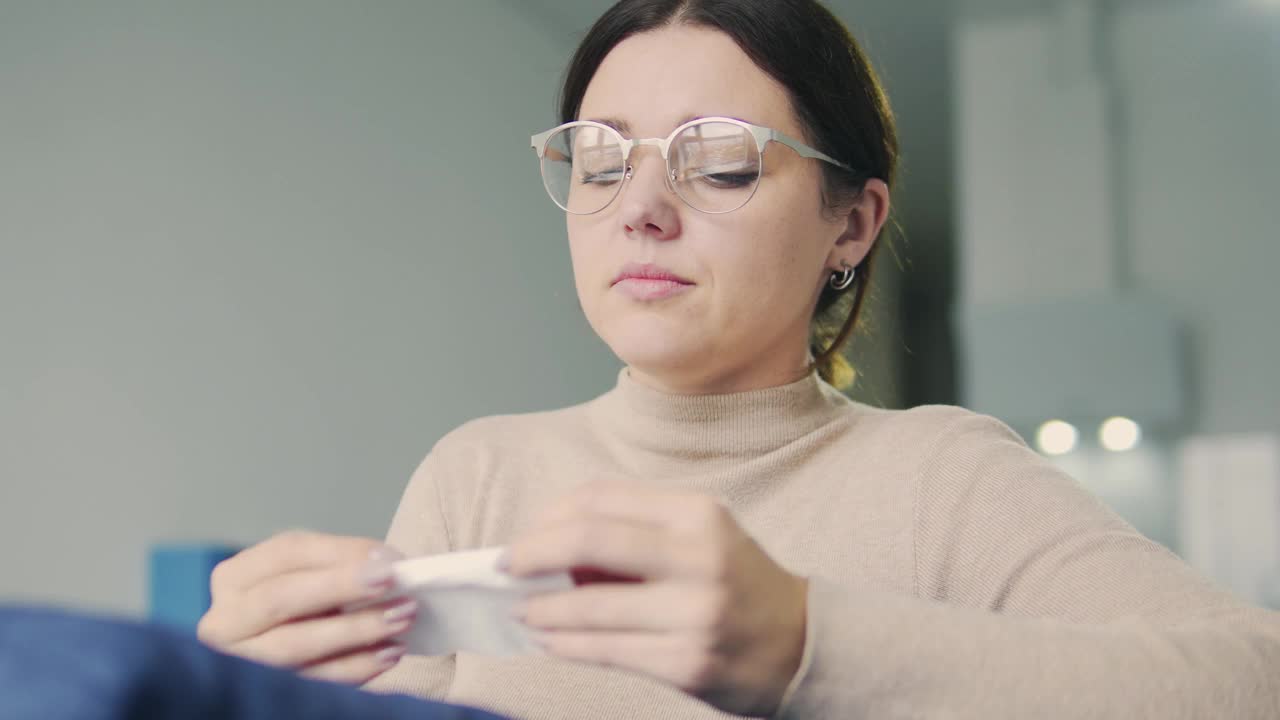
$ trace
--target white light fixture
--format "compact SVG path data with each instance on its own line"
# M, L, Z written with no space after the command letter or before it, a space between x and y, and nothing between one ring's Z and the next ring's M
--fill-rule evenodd
M1040 450L1048 455L1057 456L1068 454L1074 450L1078 444L1079 434L1076 428L1069 423L1059 420L1051 420L1041 425L1036 436L1036 443Z
M1123 417L1112 417L1101 424L1098 435L1099 441L1106 450L1114 452L1123 452L1131 450L1137 447L1141 440L1141 427L1131 419Z

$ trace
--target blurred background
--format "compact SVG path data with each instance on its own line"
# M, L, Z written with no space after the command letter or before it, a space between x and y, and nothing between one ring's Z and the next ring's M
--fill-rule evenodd
M590 331L576 303L561 217L545 196L527 137L556 123L554 99L567 57L607 0L292 0L215 2L0 0L0 597L135 614L145 613L149 549L173 542L253 543L287 527L381 537L410 474L437 438L473 416L561 407L588 399L613 386L619 363ZM833 0L829 4L864 43L885 78L903 133L904 171L895 199L902 230L878 267L871 316L851 351L862 377L852 395L875 405L961 404L1002 418L1145 532L1248 599L1280 609L1280 381L1277 191L1280 186L1280 0Z

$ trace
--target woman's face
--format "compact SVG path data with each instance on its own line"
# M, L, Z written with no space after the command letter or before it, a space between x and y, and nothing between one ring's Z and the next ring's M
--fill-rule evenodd
M704 214L688 206L664 184L665 167L657 147L637 147L630 158L635 173L608 207L596 214L566 216L576 286L585 315L596 332L644 383L683 392L727 392L776 385L797 379L807 369L809 322L819 291L843 259L855 266L870 248L870 240L849 242L850 216L835 219L823 211L820 161L804 159L782 144L768 143L758 192L744 207L726 214ZM729 37L714 30L676 26L634 36L617 45L603 61L585 93L579 119L606 120L623 128L625 137L665 137L690 117L719 115L736 118L805 139L784 88L757 67ZM639 268L664 271L680 278L679 286L652 280L618 279Z

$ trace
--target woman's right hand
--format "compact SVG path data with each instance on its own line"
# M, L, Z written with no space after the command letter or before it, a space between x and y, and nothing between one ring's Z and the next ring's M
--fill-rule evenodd
M291 531L273 537L238 554L215 567L211 579L212 606L196 627L199 639L215 649L267 664L293 669L313 678L360 685L392 668L406 651L394 638L411 626L418 607L411 598L383 603L393 586L392 563L404 556L375 540ZM378 603L366 609L344 612L345 606L370 602Z

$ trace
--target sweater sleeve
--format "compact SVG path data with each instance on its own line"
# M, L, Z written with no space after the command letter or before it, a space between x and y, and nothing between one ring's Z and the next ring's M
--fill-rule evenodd
M415 557L450 552L452 544L439 496L438 473L439 454L438 449L428 454L413 474L403 494L388 531L386 543L410 557ZM363 689L383 693L405 693L433 700L444 700L452 681L455 659L453 655L434 657L406 655L396 666L366 684Z
M1031 450L1006 426L988 417L966 413L947 427L921 467L916 492L916 596L865 588L844 588L822 578L811 578L805 655L777 717L980 718L1070 717L1091 718L1280 718L1280 614L1250 606L1206 580L1171 552L1137 532L1080 485Z

